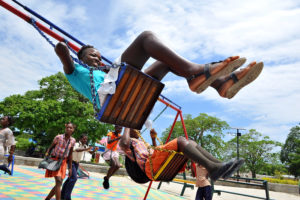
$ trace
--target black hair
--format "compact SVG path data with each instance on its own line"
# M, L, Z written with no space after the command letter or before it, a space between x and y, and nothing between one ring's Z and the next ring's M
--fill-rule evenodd
M126 155L125 162L125 166L127 173L131 178L134 181L138 183L143 184L149 182L150 180L147 176L142 170L137 163L136 160L135 154L133 148L133 147L130 143L130 148L132 152L133 156L135 160L135 161L133 161L129 158Z
M87 134L81 134L79 139L81 139L88 136Z
M69 122L66 123L66 125L71 124L72 125L74 129L76 129L76 125L73 123L69 121Z
M89 48L94 48L94 46L90 45L85 45L81 47L81 49L77 52L77 56L80 61L82 59L84 55L84 51Z
M14 122L14 121L12 117L13 116L6 116L8 120L8 126L11 126Z

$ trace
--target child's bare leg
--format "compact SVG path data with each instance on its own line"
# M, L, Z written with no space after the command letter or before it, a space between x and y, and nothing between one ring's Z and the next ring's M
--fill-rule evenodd
M186 140L185 138L179 136L178 141L178 147L179 151L182 151L186 157L199 164L203 166L207 169L212 180L214 181L221 177L233 164L233 161L232 161L225 163L215 162L209 159L200 151L199 150L200 146L198 146L195 142Z
M56 184L51 190L45 199L46 200L50 200L55 194L56 188Z
M61 192L62 178L60 177L55 177L56 187L55 188L55 192L56 200L60 200L61 198Z
M180 56L163 44L153 33L149 31L145 31L136 38L133 42L124 52L121 57L121 60L135 67L140 68L145 64L147 60L151 57L159 61L150 66L151 67L145 71L152 76L157 77L161 80L169 71L171 71L178 75L183 77L188 78L196 74L202 74L204 71L204 65L202 64L193 63ZM219 71L230 62L238 58L238 56L226 59L224 62L214 64L210 66L209 70L211 74L213 74ZM195 82L199 82L196 77L195 80L188 81L191 89L193 90ZM206 79L201 76L201 79ZM203 83L203 80L199 81Z
M106 176L108 179L118 170L120 166L118 158L114 157L111 159L111 166L108 171Z
M169 72L170 72L170 67L164 63L159 61L157 61L155 62L147 68L144 71L144 73L148 74L149 76L153 77L158 80L162 80L165 75Z
M58 178L62 179L59 177L54 177L55 181L55 185L51 190L46 198L46 200L50 200L55 194L56 196L56 192L58 185L57 183L58 181L57 182Z

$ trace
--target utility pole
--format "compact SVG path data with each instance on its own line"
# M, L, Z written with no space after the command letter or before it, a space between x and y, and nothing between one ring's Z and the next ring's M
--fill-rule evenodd
M236 146L237 150L237 158L239 161L239 137L241 136L241 132L240 134L239 130L247 130L243 128L237 128L231 127L231 129L236 129L237 133L236 131L237 139L237 148ZM237 172L237 177L239 177L239 169Z

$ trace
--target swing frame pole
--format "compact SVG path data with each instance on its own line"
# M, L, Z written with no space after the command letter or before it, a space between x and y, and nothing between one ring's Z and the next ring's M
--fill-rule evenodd
M176 116L174 120L171 128L167 139L166 138L166 143L168 142L170 138L176 124L178 117L180 116L181 121L183 129L186 139L188 139L187 131L186 128L182 114L182 112L180 108L176 108L176 107L170 104L171 103L177 106L177 105L170 101L170 103L169 103L166 101L160 98L157 100L161 102L164 104L178 112L177 113ZM144 200L146 200L150 190L153 181L150 181L149 185L148 186L147 190L144 197Z
M31 20L33 18L25 14L19 10L7 3L2 0L0 0L0 5L4 8L21 18L25 21L31 24ZM37 21L35 22L37 26L37 27L45 33L57 40L60 41L65 41L65 39L61 36L56 33L39 22ZM68 42L68 44L71 48L77 52L80 48L74 44L70 42Z
M51 30L51 27L55 29L59 32L66 36L77 43L82 46L86 45L85 44L70 34L65 31L61 28L57 26L53 23L39 14L16 0L11 0L15 3L31 14L50 26L50 29L37 22L36 23L39 28L44 32L51 36L59 41L66 41L66 39L57 34ZM15 14L29 23L31 23L31 17L23 13L10 5L2 0L0 0L0 5ZM74 44L68 41L68 45L74 50L77 52L81 49ZM112 64L112 62L108 59L101 55L101 58L105 61L110 64Z

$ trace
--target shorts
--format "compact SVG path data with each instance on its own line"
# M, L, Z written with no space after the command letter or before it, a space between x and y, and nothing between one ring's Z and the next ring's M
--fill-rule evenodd
M155 149L151 157L152 161L153 175L159 170L161 166L164 162L169 156L169 154L171 153L162 151L156 150ZM157 147L164 149L178 151L178 149L177 138L163 145ZM151 174L149 158L148 158L145 164L145 172L149 179L152 180L152 176Z
M110 159L115 157L118 158L119 157L119 153L116 151L114 151L109 150L105 151L102 155L103 159L106 161L112 160Z

